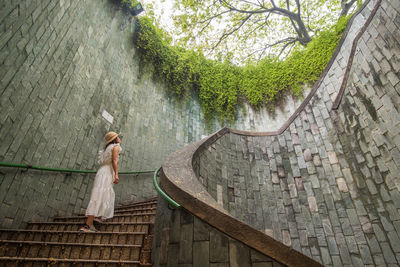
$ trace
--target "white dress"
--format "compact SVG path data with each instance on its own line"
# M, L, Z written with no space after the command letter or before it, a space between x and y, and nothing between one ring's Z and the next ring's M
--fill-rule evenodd
M103 219L108 219L113 217L114 213L114 208L115 194L113 188L113 182L115 178L115 174L114 170L112 166L112 150L115 146L119 146L119 144L111 144L103 151L99 151L99 158L98 163L101 165L96 174L94 181L90 199L86 212L86 216L90 215L94 215L96 217L100 217ZM120 147L120 151L122 150Z

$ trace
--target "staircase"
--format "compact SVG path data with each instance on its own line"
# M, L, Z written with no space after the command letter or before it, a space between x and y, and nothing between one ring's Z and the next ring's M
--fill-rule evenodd
M82 233L78 230L86 220L86 216L57 217L51 222L33 222L28 224L27 229L0 229L0 266L44 266L48 265L71 266L152 266L150 261L155 215L157 202L156 197L148 200L127 205L116 207L114 217L102 223L94 224L99 232L93 233Z

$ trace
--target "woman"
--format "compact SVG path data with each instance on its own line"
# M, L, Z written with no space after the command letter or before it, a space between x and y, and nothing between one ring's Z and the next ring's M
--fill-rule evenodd
M117 184L119 180L118 173L118 157L121 150L120 143L120 134L113 132L108 132L105 136L106 141L104 150L99 152L99 161L100 167L96 174L94 181L90 200L86 212L87 217L86 224L79 230L85 232L93 232L97 231L94 225L94 220L99 221L102 219L108 219L113 217L114 211L114 206L115 194L113 188L113 184Z

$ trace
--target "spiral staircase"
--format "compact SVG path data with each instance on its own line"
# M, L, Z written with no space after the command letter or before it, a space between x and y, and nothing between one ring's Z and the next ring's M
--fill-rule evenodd
M92 233L83 233L78 230L85 221L85 216L57 217L48 222L35 222L29 223L26 229L0 229L0 266L44 266L48 265L71 266L152 266L150 259L151 255L151 246L153 237L155 213L157 202L156 197L144 201L116 207L114 217L104 222L95 224L98 232Z

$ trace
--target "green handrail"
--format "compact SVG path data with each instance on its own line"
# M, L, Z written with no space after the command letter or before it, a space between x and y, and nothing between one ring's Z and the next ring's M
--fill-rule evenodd
M54 168L44 167L27 164L23 164L6 162L0 162L0 167L5 167L22 168L39 170L46 171L64 172L75 173L96 173L96 171L94 170L82 170L74 169ZM153 183L156 190L161 196L169 202L172 206L176 208L180 208L181 206L172 199L162 190L158 184L156 176L161 167L155 170L137 171L120 171L119 174L137 174L150 173L154 173L153 178Z
M57 168L53 168L37 166L26 164L13 163L7 162L0 162L0 167L4 167L23 168L39 170L48 171L62 172L77 173L96 173L96 171L94 170L85 170L71 169ZM172 206L176 208L180 208L181 206L172 199L162 190L158 184L156 176L161 167L155 170L137 171L120 171L119 174L137 174L150 173L154 173L153 178L153 183L156 190L161 196L169 202Z
M21 164L5 162L0 162L0 166L3 167L10 167L23 168L40 170L47 171L65 172L74 173L96 173L96 170L85 170L71 169L57 168L53 168L37 166L26 164ZM147 170L145 171L120 171L119 174L134 174L151 173L155 171L153 170Z
M180 208L182 206L176 202L172 199L162 190L158 184L157 179L157 174L161 167L158 168L158 169L154 171L153 179L153 183L156 190L161 196L169 202L172 206L176 208Z

